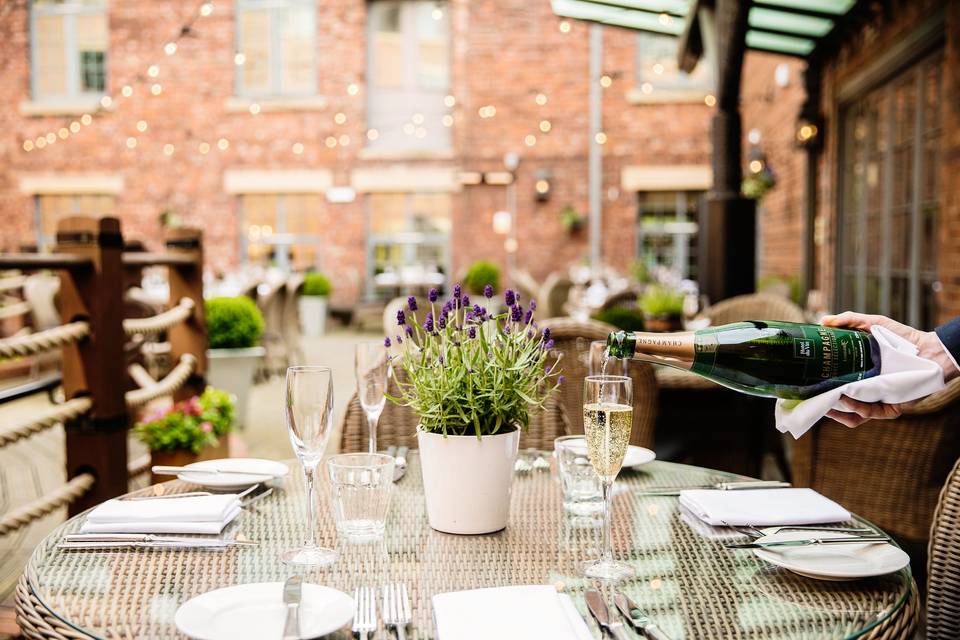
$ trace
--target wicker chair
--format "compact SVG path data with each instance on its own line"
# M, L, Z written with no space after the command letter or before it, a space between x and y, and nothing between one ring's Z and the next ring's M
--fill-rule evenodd
M607 297L600 309L601 312L610 309L617 308L638 309L638 292L632 288L627 288L614 293Z
M289 364L294 365L302 364L305 360L301 344L301 328L299 306L299 298L302 293L305 277L303 273L295 273L288 278L284 291L284 297L282 313L282 337L286 347Z
M547 450L553 450L553 441L558 437L572 433L570 427L563 403L554 395L547 402L543 410L532 413L528 430L520 435L520 448L531 448ZM378 422L377 434L378 448L385 449L390 446L407 446L411 448L417 448L416 430L418 419L411 409L388 401ZM350 401L345 414L341 434L340 451L345 453L367 451L368 438L366 417L355 392ZM394 396L397 392L395 380L391 378L389 392Z
M518 291L525 300L538 299L540 295L541 286L528 271L522 269L518 269L511 272L509 276L514 288Z
M940 495L930 532L928 555L927 638L931 640L950 640L960 637L960 458L949 475Z
M791 301L782 297L765 293L757 293L738 296L724 300L705 309L701 315L710 319L713 326L746 320L774 320L794 322L806 322L803 310Z
M551 318L540 323L541 328L551 328L551 337L555 342L555 349L563 354L560 365L566 379L561 388L561 395L573 433L583 433L582 398L583 380L588 374L588 361L581 355L589 349L589 342L596 340L606 340L610 332L617 330L613 326L597 321L577 321L570 318ZM637 361L630 361L628 371L633 383L634 419L630 443L639 446L652 447L658 399L658 388L654 370L649 364Z
M960 379L955 379L942 391L907 405L898 419L869 421L853 430L827 419L815 429L794 443L791 465L794 485L811 487L870 520L907 542L924 543L928 537L938 496L953 463L960 455Z
M567 314L566 307L573 284L571 280L566 276L554 272L549 275L540 289L538 302L541 306L546 317L561 317Z

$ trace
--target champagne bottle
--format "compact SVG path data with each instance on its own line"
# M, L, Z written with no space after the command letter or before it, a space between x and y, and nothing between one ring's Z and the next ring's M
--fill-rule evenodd
M790 399L805 399L850 382L877 375L880 369L880 348L872 335L861 331L779 321L744 321L693 331L673 333L613 332L607 339L609 357L640 359L688 370L727 387L752 395Z

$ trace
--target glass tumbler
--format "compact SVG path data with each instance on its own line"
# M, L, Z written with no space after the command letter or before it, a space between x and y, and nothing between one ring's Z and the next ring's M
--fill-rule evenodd
M563 497L563 507L568 513L578 516L594 516L603 512L603 498L601 481L589 460L585 436L571 435L555 439L554 445Z
M338 533L349 541L358 542L374 541L382 538L393 491L395 458L382 454L350 453L333 456L327 461L331 491L331 504Z

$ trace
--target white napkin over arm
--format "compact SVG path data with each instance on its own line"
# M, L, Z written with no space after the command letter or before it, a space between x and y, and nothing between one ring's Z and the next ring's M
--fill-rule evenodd
M943 372L937 363L917 355L918 351L916 346L884 327L874 326L871 331L879 346L881 366L879 375L846 384L802 401L777 400L775 412L777 429L798 438L811 428L832 409L843 410L840 400L842 395L867 403L883 402L889 404L896 404L918 399L939 391L944 387Z

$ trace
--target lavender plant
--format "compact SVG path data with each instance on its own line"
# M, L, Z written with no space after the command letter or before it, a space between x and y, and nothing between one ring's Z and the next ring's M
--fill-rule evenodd
M473 304L457 284L450 299L440 305L437 289L431 289L421 320L419 302L413 295L408 300L407 308L397 313L398 335L385 340L386 347L393 347L392 365L406 374L398 377L399 397L387 396L391 401L411 408L420 419L421 428L428 432L446 435L491 435L527 428L531 409L542 408L549 395L564 381L559 369L560 355L550 355L553 344L548 329L538 330L534 317L536 302L532 300L524 309L517 294L509 289L505 294L506 312L491 316L483 305ZM485 305L493 295L493 288L489 284L484 288Z

